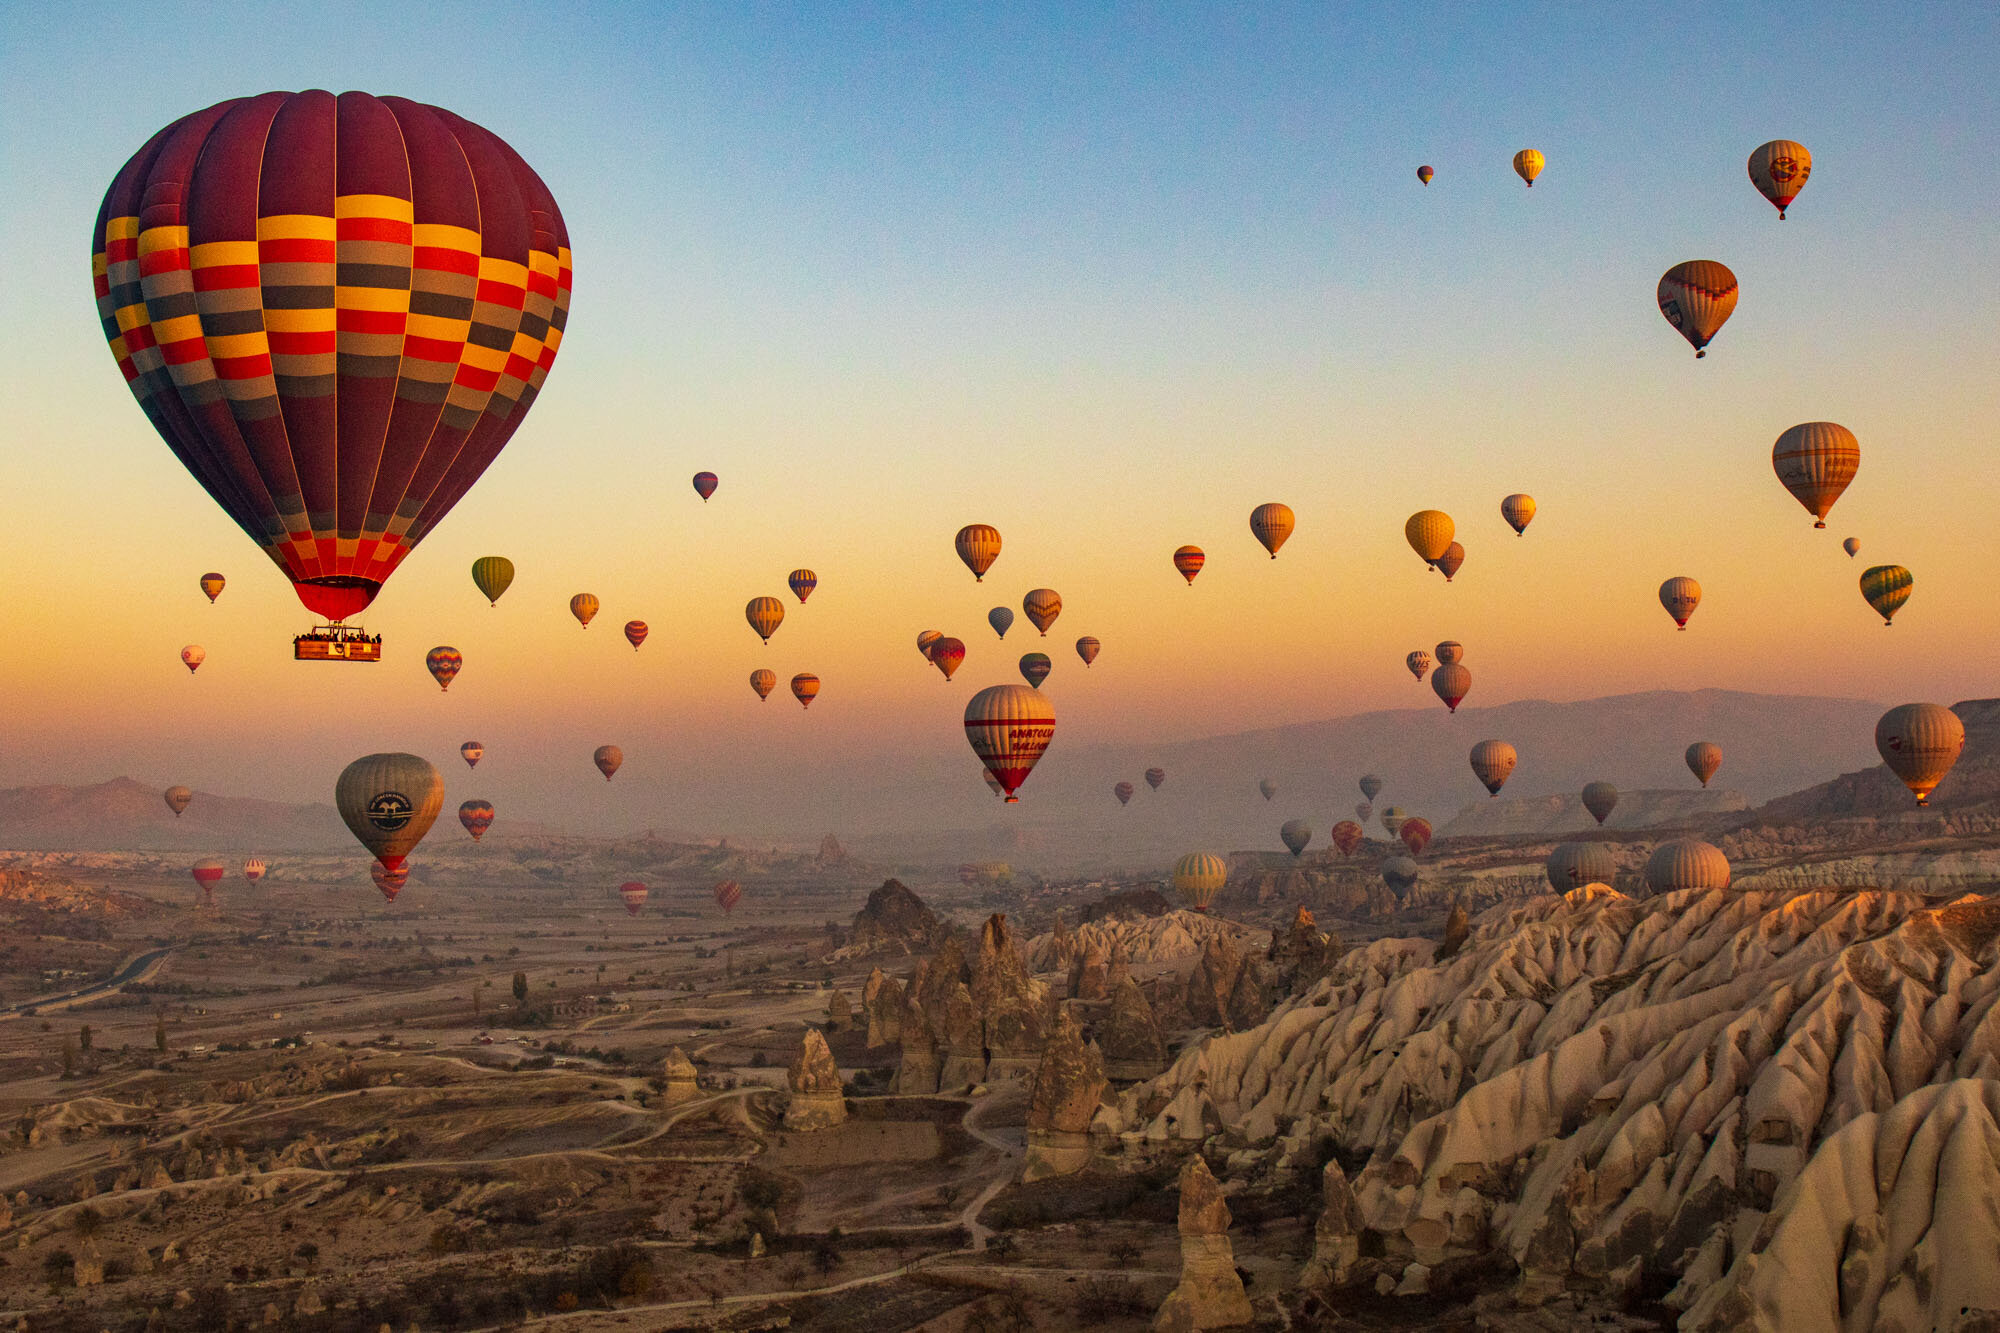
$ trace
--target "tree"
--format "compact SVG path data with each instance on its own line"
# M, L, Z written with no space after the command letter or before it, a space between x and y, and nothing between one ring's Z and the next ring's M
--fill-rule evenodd
M154 1035L154 1045L157 1053L165 1053L167 1046L167 1039L163 1013L156 1011L156 1021Z
M512 979L512 992L517 1002L524 1004L527 1000L529 988L525 972L516 971Z
M93 1037L93 1031L91 1025L87 1023L82 1025L79 1036L81 1050L86 1053L92 1051Z
M309 1271L314 1270L319 1254L319 1250L315 1242L308 1240L298 1245L293 1253L305 1264Z
M100 1231L104 1221L103 1216L95 1207L86 1205L78 1210L71 1220L72 1229L81 1238L89 1239Z

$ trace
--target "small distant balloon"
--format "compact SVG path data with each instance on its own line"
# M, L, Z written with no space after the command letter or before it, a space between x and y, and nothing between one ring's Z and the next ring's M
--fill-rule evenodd
M1700 604L1702 593L1699 583L1691 577L1677 576L1665 580L1660 586L1658 596L1661 605L1674 620L1678 628L1684 632L1688 621Z
M916 641L917 649L926 661L930 661L932 647L944 637L941 632L934 630L927 630L919 633Z
M1393 837L1400 837L1400 830L1410 816L1400 807L1391 805L1380 814L1380 825Z
M1356 819L1364 824L1373 816L1373 808L1371 803L1365 801L1356 803L1353 808Z
M217 859L205 859L194 864L191 868L192 876L202 890L205 900L212 903L214 885L222 879L226 872L224 863Z
M1365 838L1365 833L1361 825L1351 820L1341 820L1333 825L1329 834L1330 839L1343 856L1351 855Z
M256 883L266 876L268 868L266 862L258 858L251 858L246 860L243 869L244 878L251 883Z
M1803 145L1794 141L1779 139L1762 144L1750 154L1747 165L1749 177L1760 193L1778 209L1781 222L1786 219L1786 211L1808 180L1812 169L1811 155Z
M1857 538L1850 537L1843 540L1843 550L1852 558L1857 556L1862 545Z
M960 529L954 540L955 548L961 560L975 575L975 582L983 582L983 574L989 570L1000 553L1002 542L998 530L986 524L970 524Z
M430 763L418 756L394 752L370 754L351 762L338 776L334 796L335 806L352 833L386 870L396 870L429 830L443 805L443 778Z
M1136 789L1130 782L1121 781L1115 784L1112 790L1121 806L1128 804Z
M440 685L441 692L448 691L450 685L462 668L463 662L462 654L454 647L442 645L432 648L427 654L425 661L426 669Z
M598 612L600 604L596 596L589 593L578 593L569 600L569 609L581 626L586 628Z
M1488 791L1490 796L1496 796L1517 765L1518 755L1512 744L1499 740L1485 740L1475 744L1470 753L1470 764L1477 778Z
M1006 633L1013 623L1015 616L1011 608L1004 606L997 606L990 609L987 616L989 624L999 638L1004 639Z
M1397 834L1413 856L1421 856L1433 837L1432 827L1428 821L1420 817L1412 817L1404 821Z
M1143 775L1144 779L1150 788L1157 791L1162 785L1166 779L1166 770L1156 767L1147 769Z
M1739 290L1735 274L1722 263L1697 259L1672 266L1660 279L1656 295L1661 314L1695 347L1697 359L1705 357L1706 347L1730 316L1738 302Z
M1655 849L1645 864L1642 876L1647 887L1655 896L1692 889L1719 890L1728 888L1732 877L1731 868L1724 853L1710 843L1696 839L1682 839L1665 843Z
M624 635L636 652L649 635L649 628L646 622L639 620L627 621L624 627Z
M198 670L205 660L207 655L205 648L198 644L184 645L180 652L180 659L191 675Z
M1513 168L1530 189L1545 165L1545 157L1539 150L1529 148L1518 151L1513 158Z
M726 914L731 914L743 894L740 886L735 880L725 880L717 884L713 892L714 900Z
M1406 666L1416 680L1421 682L1432 666L1432 660L1429 653L1419 649L1406 654Z
M1617 873L1617 861L1610 847L1599 842L1567 842L1554 847L1545 861L1545 875L1550 886L1558 893L1566 893L1592 883L1609 885Z
M511 585L515 577L515 567L510 559L500 556L485 556L475 560L471 567L471 574L477 589L489 598L489 605L497 605L497 601Z
M1464 647L1459 641L1440 641L1433 650L1438 665L1452 665L1462 662L1464 657Z
M1617 788L1609 782L1594 781L1587 784L1582 790L1581 797L1582 803L1598 824L1602 825L1618 804L1619 794Z
M1358 785L1365 798L1372 802L1384 787L1384 779L1372 773L1360 777Z
M409 872L407 865L399 865L392 869L384 865L379 861L373 861L369 867L371 879L387 901L393 902L407 883Z
M177 785L166 789L163 796L166 803L177 819L191 803L193 793L189 787Z
M1021 656L1018 665L1020 673L1030 686L1038 689L1052 671L1052 661L1047 655L1039 652L1031 652Z
M749 682L751 687L761 700L766 700L776 686L777 680L775 672L765 669L758 669L750 673Z
M1222 858L1211 853L1197 852L1182 856L1173 867L1169 881L1171 888L1185 900L1194 911L1206 914L1213 900L1227 884L1227 864Z
M475 768L486 750L481 742L469 741L462 744L460 748L460 754L470 768Z
M624 757L621 748L615 745L606 744L599 747L594 751L593 762L609 783L622 765Z
M942 636L931 647L929 655L932 662L948 682L966 657L966 648L962 641L954 637Z
M1429 164L1418 166L1416 174L1421 184L1427 187L1435 175L1434 170Z
M1522 493L1515 493L1504 497L1501 503L1501 512L1505 520L1518 535L1524 535L1526 528L1534 518L1536 511L1536 503L1532 496Z
M791 690L802 706L808 708L821 689L820 677L810 673L800 673L793 677L790 684Z
M1299 857L1310 843L1313 834L1310 826L1304 820L1294 820L1287 821L1281 826L1280 833L1281 840L1295 858Z
M1465 551L1461 543L1454 540L1445 549L1436 562L1436 568L1445 575L1446 583L1451 582L1455 574L1464 563Z
M746 620L766 645L782 623L785 613L782 602L776 597L760 596L751 599L746 605L745 612Z
M1173 555L1173 565L1184 577L1190 586L1205 564L1205 554L1199 546L1185 545L1178 548Z
M1259 791L1267 802L1271 800L1279 789L1277 784L1272 780L1267 778L1260 781L1258 785Z
M226 581L222 574L214 572L202 574L199 580L199 586L212 605L225 587Z
M1271 502L1258 505L1251 513L1249 522L1253 534L1275 561L1279 550L1295 529L1295 516L1290 507L1282 503Z
M705 471L695 473L692 481L693 487L704 503L714 494L719 484L719 480L716 473Z
M1101 642L1094 636L1083 636L1076 641L1075 648L1076 652L1087 668L1094 662L1101 652Z
M800 568L792 571L787 577L788 586L801 604L805 603L816 587L818 582L816 574L810 569Z
M1062 611L1062 598L1053 589L1039 588L1030 591L1023 599L1023 610L1029 620L1043 637Z
M495 816L494 808L491 803L483 800L474 799L462 802L458 812L460 821L472 838L477 842L491 826Z
M1910 572L1899 564L1868 567L1862 574L1859 583L1861 593L1870 606L1883 617L1885 627L1890 626L1894 615L1909 598L1913 590L1914 580Z
M1685 754L1686 765L1705 788L1722 763L1723 755L1721 748L1713 743L1704 741L1691 744Z
M618 893L629 916L635 917L640 914L649 896L648 886L642 882L630 881L619 885Z

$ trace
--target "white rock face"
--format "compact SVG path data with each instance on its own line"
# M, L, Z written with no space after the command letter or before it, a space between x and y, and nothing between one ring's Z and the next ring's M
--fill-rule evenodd
M1186 910L1172 910L1158 917L1110 918L1081 924L1059 935L1045 932L1032 938L1027 945L1028 967L1033 973L1066 972L1073 961L1096 945L1109 955L1114 944L1121 946L1131 964L1192 964L1210 937L1219 935L1236 937L1240 948L1248 948L1253 938L1261 943L1269 934L1222 918Z
M1459 955L1435 965L1426 941L1381 940L1343 956L1326 979L1252 1030L1199 1042L1158 1079L1126 1091L1110 1129L1192 1139L1219 1123L1283 1161L1324 1133L1373 1159L1353 1185L1361 1228L1380 1237L1396 1270L1495 1247L1519 1265L1523 1299L1551 1295L1576 1276L1613 1286L1645 1271L1684 1278L1675 1298L1695 1327L1724 1327L1750 1310L1763 1328L1951 1327L1961 1307L2000 1306L2000 899L1967 898L1943 908L1910 893L1690 891L1638 902L1598 886L1483 912ZM1940 1245L1972 1247L1982 1259L1946 1262ZM1351 1267L1345 1254L1323 1256L1322 1272Z

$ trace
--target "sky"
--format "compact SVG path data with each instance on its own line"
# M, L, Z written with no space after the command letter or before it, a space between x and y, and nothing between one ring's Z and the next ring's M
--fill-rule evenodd
M446 768L449 794L592 832L649 826L801 841L901 819L996 817L961 732L963 702L1033 648L1051 652L1058 735L1047 758L1434 702L1402 667L1408 649L1463 640L1477 705L1703 687L1940 703L1992 693L2000 611L1986 530L1998 482L1997 290L2000 15L1989 6L1341 6L156 4L129 30L10 0L0 6L0 244L17 259L0 291L1 443L11 596L0 601L1 784L140 778L222 792L322 801L350 757L412 749ZM576 275L568 330L544 391L504 454L394 577L364 620L388 645L379 667L293 663L287 643L312 617L153 435L104 348L89 289L89 230L111 175L159 126L224 97L310 87L398 94L447 107L506 138L546 181L566 216ZM1838 420L1862 440L1862 471L1821 533L1771 474L1770 442L1796 421ZM1703 361L1655 309L1659 273L1692 257L1729 263L1744 295ZM1745 176L1749 150L1779 136L1811 148L1814 176L1783 224ZM1469 557L1449 587L1403 544L1403 518L1431 506L1454 514ZM898 766L941 774L934 807L878 811L853 792ZM1887 632L1856 591L1862 566L1906 564L1917 592ZM1046 642L1024 620L996 642L984 612L1046 585L1065 601ZM1006 548L983 585L951 553L965 522L997 525ZM1274 562L1248 532L1252 507L1290 503L1298 530ZM763 666L824 680L811 711L746 685ZM1654 596L1672 574L1700 579L1706 601L1679 635ZM946 684L913 648L927 627L965 639L967 664ZM518 582L490 609L466 571L489 552L513 558ZM768 592L789 606L769 649L743 623L744 601ZM434 643L462 649L465 671L442 695L421 666ZM1508 492L1533 493L1541 512L1518 539L1497 512ZM628 766L608 788L589 761L599 743L620 743ZM1183 542L1209 553L1191 589L1169 564ZM1549 163L1528 191L1508 163L1530 145ZM450 756L475 736L490 750L475 780ZM807 606L782 591L795 566L821 579ZM603 599L587 631L565 611L575 591ZM1069 646L1087 632L1105 645L1087 673ZM231 581L212 608L195 584L211 568ZM636 655L618 634L628 617L653 628ZM723 479L705 506L688 483L703 468ZM192 678L177 655L191 641L209 652Z

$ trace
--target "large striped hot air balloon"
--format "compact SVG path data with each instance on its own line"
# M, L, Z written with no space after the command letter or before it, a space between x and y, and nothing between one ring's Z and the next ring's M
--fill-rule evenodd
M1183 856L1175 863L1170 876L1170 887L1183 898L1194 911L1206 914L1214 899L1227 884L1227 864L1220 856L1204 852L1193 852Z
M587 628L600 609L600 601L595 595L586 592L573 595L569 602L569 610L583 628Z
M428 831L442 807L443 782L436 768L420 757L403 753L376 753L352 761L337 778L334 805L351 831L387 870L395 870Z
M1949 708L1927 703L1913 703L1890 709L1878 722L1875 735L1878 750L1887 766L1911 790L1920 806L1928 804L1930 795L1956 763L1965 745L1965 728L1960 718Z
M1685 576L1676 576L1663 581L1658 591L1658 598L1662 606L1675 621L1679 630L1684 631L1688 621L1700 604L1703 590L1695 579Z
M1253 534L1275 561L1279 550L1295 529L1295 516L1290 507L1281 503L1272 502L1258 505L1250 515L1250 526Z
M453 647L441 645L432 649L427 653L425 661L426 669L440 684L441 692L448 691L450 685L462 668L463 662L462 654Z
M1405 531L1406 541L1427 565L1434 566L1447 550L1455 535L1455 526L1449 515L1437 510L1423 510L1412 515L1406 520Z
M1723 264L1708 260L1696 260L1674 265L1659 280L1656 296L1661 313L1695 348L1697 358L1705 357L1707 345L1731 315L1738 301L1739 289L1735 274Z
M1781 221L1786 219L1786 211L1808 180L1812 169L1811 155L1803 145L1794 141L1778 139L1762 144L1749 156L1747 167L1750 179L1761 194L1778 209Z
M1006 791L1007 803L1017 803L1017 792L1052 741L1056 721L1053 706L1038 690L1024 685L1005 684L987 687L974 696L965 709L964 726L969 745Z
M1000 554L1002 542L998 530L986 524L969 524L959 530L954 540L955 549L960 558L975 575L975 582L983 582L983 575L992 565Z
M1913 576L1907 569L1899 565L1873 566L1864 571L1858 583L1864 598L1875 611L1883 617L1885 626L1890 626L1894 615L1909 598L1914 586Z
M618 770L622 767L623 757L622 748L613 744L607 744L597 747L593 754L593 762L608 782L612 780Z
M618 891L628 915L636 917L644 907L648 897L648 888L643 882L631 881L620 885Z
M177 785L166 789L163 795L165 802L178 819L191 802L193 793L189 787Z
M1824 529L1828 512L1856 475L1860 460L1859 442L1850 430L1833 422L1806 422L1787 429L1776 439L1771 459L1778 479L1815 519L1814 528Z
M801 604L805 603L812 592L817 587L817 575L810 569L800 568L791 571L787 578L788 586Z
M746 605L745 612L746 620L766 644L782 623L785 614L783 604L778 598L770 596L760 596L751 599Z
M1041 635L1045 636L1048 628L1060 615L1062 608L1062 599L1054 589L1039 588L1030 591L1023 599L1023 609L1030 622L1034 624Z
M1200 547L1192 545L1183 545L1174 552L1172 559L1175 567L1183 576L1188 584L1192 583L1205 564L1205 554Z
M732 913L742 894L741 886L735 880L725 880L718 883L713 890L713 898L726 914Z
M210 572L202 575L199 580L199 586L210 602L214 603L226 585L226 580L222 574L214 572Z
M497 605L497 601L511 585L515 576L515 567L510 559L500 556L487 556L476 559L471 566L471 575L478 590L489 598L489 605Z
M1682 839L1661 844L1648 858L1643 873L1647 888L1657 895L1692 889L1720 890L1728 888L1732 877L1731 868L1725 854L1710 843L1695 839Z
M477 842L491 826L495 817L494 808L490 802L473 798L462 803L458 812L460 821L472 838Z
M542 180L497 136L447 111L398 98L315 90L233 99L183 117L154 136L114 177L94 224L93 273L104 333L131 389L159 434L207 492L286 574L307 608L335 622L365 609L395 568L467 491L523 422L557 353L570 301L570 252L561 214Z

